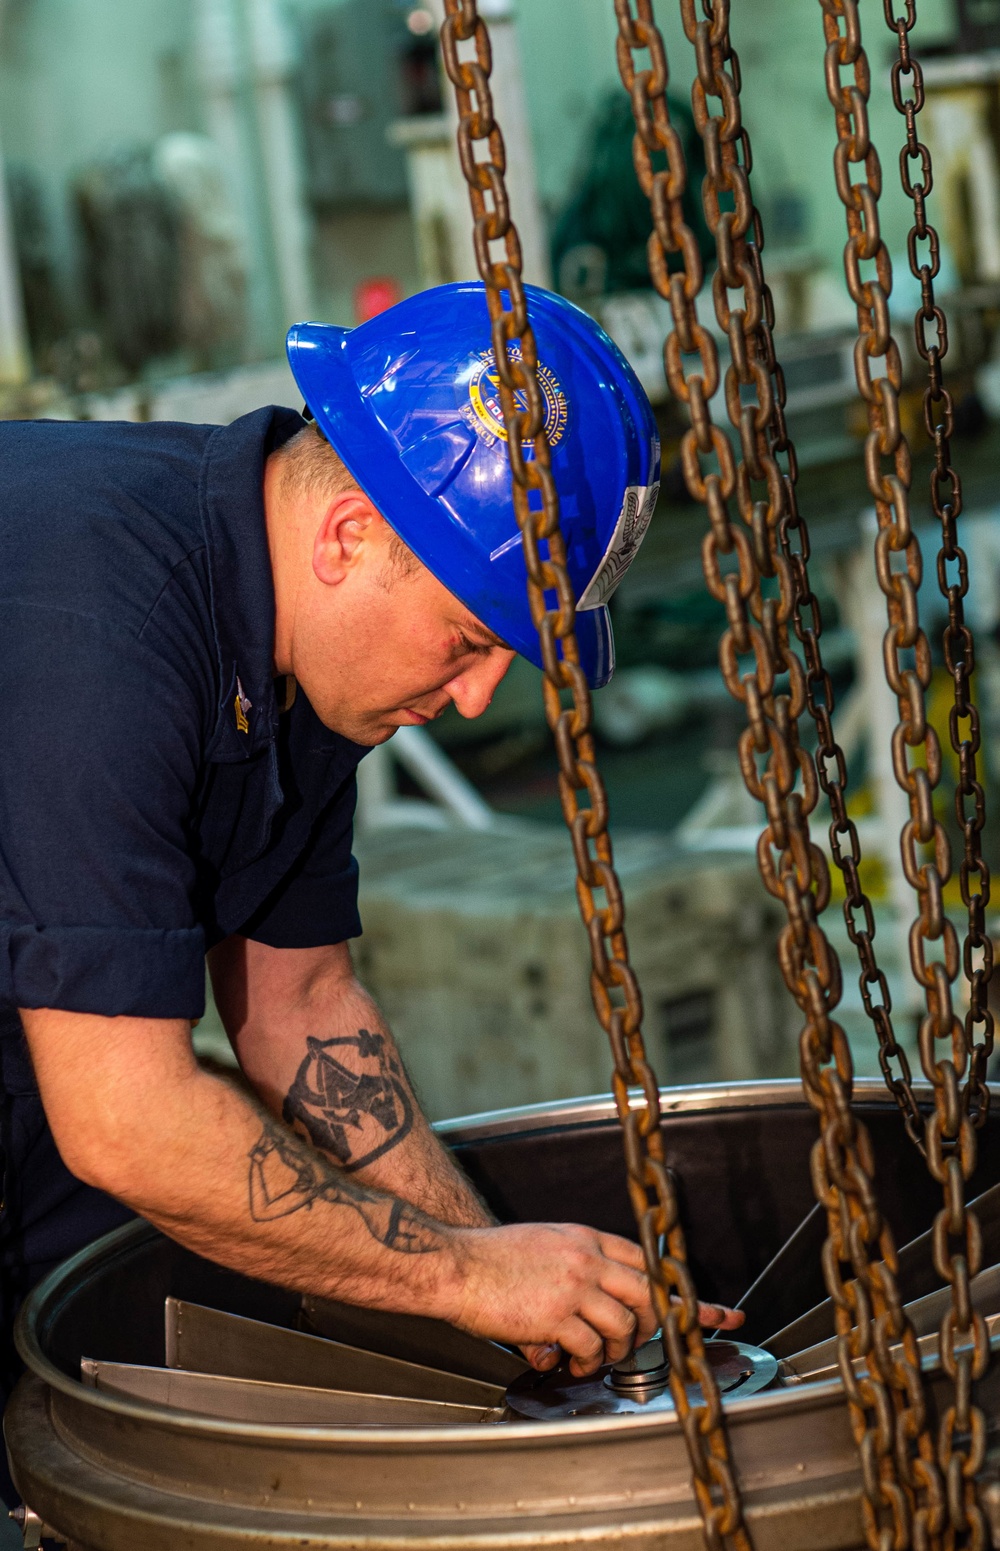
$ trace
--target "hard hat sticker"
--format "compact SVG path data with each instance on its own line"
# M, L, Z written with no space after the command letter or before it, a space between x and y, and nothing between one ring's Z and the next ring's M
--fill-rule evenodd
M482 440L491 445L500 440L507 440L499 394L499 380L494 353L491 349L480 353L478 365L474 368L469 387L470 412L466 417ZM559 381L551 370L539 361L537 375L545 406L545 432L550 446L556 446L565 434L568 417L568 408L565 394ZM523 390L515 390L515 401L519 410L526 409L526 396ZM520 348L514 345L510 351L510 359L518 362L521 358Z
M626 488L622 508L608 547L596 573L578 600L578 610L596 609L605 605L614 592L633 560L650 522L658 495L659 481L647 486L631 485Z

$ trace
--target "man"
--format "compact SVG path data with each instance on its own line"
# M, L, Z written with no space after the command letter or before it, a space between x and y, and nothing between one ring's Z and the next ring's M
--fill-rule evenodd
M19 1300L48 1267L136 1211L194 1250L247 1274L315 1294L439 1317L485 1337L519 1344L541 1369L567 1354L576 1373L588 1372L651 1335L654 1323L640 1250L620 1238L571 1225L498 1226L423 1120L388 1028L352 972L348 941L360 932L351 833L357 762L402 725L425 725L452 703L470 718L485 710L516 649L537 660L481 286L460 285L420 295L352 332L306 324L291 331L288 356L316 426L290 411L266 408L227 427L26 423L0 426L0 1015L5 1170L0 1262L7 1387L16 1369L8 1331ZM594 323L556 297L531 291L556 481L561 492L584 668L597 685L614 667L606 600L639 543L655 498L659 448L649 406L630 369ZM255 1099L197 1064L189 1036L203 1005L206 949L220 1012ZM733 1324L739 1317L707 1310L706 1322Z

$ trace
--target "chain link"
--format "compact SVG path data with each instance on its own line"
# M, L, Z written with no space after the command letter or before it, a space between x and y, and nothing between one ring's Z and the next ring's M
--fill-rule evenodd
M616 0L619 66L635 115L634 159L655 223L648 250L653 283L670 304L673 325L664 347L665 369L673 395L687 404L692 422L682 441L681 459L689 490L706 505L709 523L702 554L708 587L727 612L719 659L729 691L745 705L748 725L740 739L740 762L747 788L764 803L768 822L757 849L765 886L787 906L788 922L779 939L779 959L787 983L807 1020L800 1044L805 1092L820 1118L821 1134L812 1154L812 1183L829 1216L823 1268L835 1309L840 1365L862 1463L866 1535L873 1550L933 1543L942 1522L943 1500L927 1418L915 1336L899 1300L894 1245L875 1198L870 1138L851 1111L852 1063L844 1031L832 1016L840 996L840 964L818 921L829 897L829 874L823 853L810 840L808 819L819 798L814 762L799 741L798 718L807 703L804 670L788 639L796 601L791 549L797 514L775 456L788 435L774 410L784 391L770 336L774 313L763 281L760 222L749 194L749 143L741 122L739 65L729 37L728 0L703 1L704 19L698 21L693 0L680 0L685 30L695 49L698 70L691 101L706 151L705 212L717 241L718 265L712 291L719 323L728 335L732 363L724 382L727 407L741 445L738 465L726 433L713 424L708 403L720 384L717 350L695 311L703 276L697 249L681 210L686 173L679 142L669 120L666 59L648 0ZM735 494L745 525L732 524L727 506ZM649 51L650 68L636 68L637 51ZM766 499L753 500L753 481L764 482ZM671 274L667 255L680 254L681 268ZM655 153L665 153L666 168L654 168ZM731 291L742 291L742 306L731 305ZM722 111L710 113L708 98L718 98ZM858 1374L854 1362L864 1356L867 1372ZM787 674L787 692L778 692L777 681ZM685 373L683 356L699 358ZM765 596L762 577L777 584Z
M891 74L892 98L907 130L900 154L901 182L915 212L906 247L911 271L920 284L921 299L914 322L916 349L928 368L923 401L925 425L935 451L930 483L931 506L942 528L936 575L949 612L942 645L954 692L949 718L949 737L959 765L954 807L965 845L958 877L968 922L962 957L970 992L961 1052L944 981L953 961L945 941L945 975L936 965L933 989L928 981L928 1015L921 1030L921 1054L926 1074L936 1085L935 1115L928 1132L928 1164L944 1188L945 1204L936 1219L933 1239L935 1268L952 1289L952 1306L940 1328L941 1361L955 1385L955 1399L943 1418L940 1434L940 1464L948 1489L949 1545L982 1546L985 1529L974 1482L986 1447L984 1414L972 1404L972 1381L985 1371L989 1350L982 1318L971 1309L969 1283L981 1263L978 1222L965 1205L964 1188L977 1158L974 1131L985 1123L990 1103L985 1073L994 1042L994 1018L987 999L994 952L984 921L990 894L990 874L980 846L986 806L976 767L981 742L979 716L970 690L974 666L973 636L963 616L969 565L956 535L963 497L960 478L951 461L952 397L944 382L942 363L948 349L947 319L935 300L934 281L940 270L940 240L925 211L933 183L932 156L917 134L917 116L925 101L922 69L910 49L910 34L916 22L916 0L906 0L902 14L896 16L892 0L882 0L886 24L898 42ZM934 1038L949 1039L953 1056L934 1060ZM957 1088L967 1056L970 1073L959 1103ZM920 938L914 938L915 969L923 964ZM920 937L932 912L921 904Z
M845 887L843 911L847 932L860 962L859 988L864 1008L877 1036L881 1073L901 1113L909 1138L923 1154L923 1120L912 1088L912 1073L906 1051L895 1038L889 983L876 958L874 909L860 882L861 846L856 827L847 811L847 761L833 731L834 689L821 652L822 612L809 578L810 538L797 498L798 459L785 420L786 387L774 345L774 307L762 268L763 229L749 192L752 158L749 138L742 124L734 138L740 154L733 175L747 183L737 200L735 222L721 220L721 182L706 211L717 242L718 266L712 285L717 319L731 342L732 364L726 374L726 405L743 450L736 491L741 514L754 539L754 551L761 577L779 577L780 589L805 660L805 702L817 732L816 776L830 807L829 843ZM727 132L726 115L712 119L707 110L707 97L727 89L724 74L716 80L704 48L697 53L698 77L693 88L695 114L708 148L710 186L721 163L722 136ZM686 37L698 48L698 27L693 0L680 0ZM738 57L730 47L731 88L723 108L732 102L739 113L740 82ZM728 305L726 291L744 289L748 304L738 313ZM733 243L738 233L744 240L742 260L750 267L747 275L733 260ZM753 501L750 481L763 481L766 499ZM772 553L775 531L787 574Z
M473 212L475 257L486 292L513 483L514 508L522 536L532 614L541 639L546 714L556 742L562 809L571 834L578 875L577 893L593 956L591 986L596 1012L610 1040L614 1061L613 1088L623 1133L629 1191L670 1363L670 1386L691 1461L694 1487L709 1551L751 1551L739 1493L733 1473L718 1386L706 1356L674 1186L665 1164L657 1081L644 1051L641 994L629 961L620 884L613 865L605 788L595 763L590 694L580 664L575 632L575 598L568 574L537 373L537 352L522 283L520 246L507 201L504 142L494 116L489 83L491 60L488 32L473 0L446 0L441 53L458 102L458 149ZM643 1103L633 1106L629 1089L641 1088ZM688 1386L699 1386L702 1401L693 1404ZM503 244L502 256L494 258L493 244Z
M926 203L934 182L930 150L919 139L916 120L925 100L921 63L911 54L909 36L916 22L916 0L907 0L903 14L896 17L891 0L883 0L886 24L897 39L898 56L891 69L893 103L906 122L906 139L899 156L902 189L914 204L914 223L908 234L907 251L911 272L920 285L921 301L914 322L916 349L928 368L923 404L925 426L934 448L934 468L930 477L931 506L943 532L936 568L940 591L949 609L943 640L944 658L955 688L949 717L949 737L959 766L954 808L965 846L958 879L969 922L963 949L963 968L969 987L969 1007L965 1018L966 1046L970 1061L966 1103L977 1130L985 1124L991 1100L985 1078L994 1040L994 1017L987 1000L993 968L993 946L984 919L990 900L990 871L982 853L981 836L985 821L985 796L977 774L977 759L981 746L980 717L971 692L975 664L973 637L964 617L964 600L968 592L968 560L957 539L957 521L963 509L961 480L951 461L950 440L953 428L953 400L943 378L942 362L948 351L947 321L935 298L934 282L940 270L940 238L927 218ZM919 176L915 178L909 167L919 162ZM909 94L904 96L904 79L911 78ZM921 259L919 245L926 243L926 255Z

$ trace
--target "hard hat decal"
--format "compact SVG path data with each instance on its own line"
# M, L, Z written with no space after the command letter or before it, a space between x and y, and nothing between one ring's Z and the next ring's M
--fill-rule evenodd
M474 369L469 388L471 411L469 422L488 446L499 440L508 440L499 395L499 379L493 349L480 352L479 365ZM549 368L539 361L537 375L545 405L545 432L550 446L555 447L565 434L568 417L567 401L559 380ZM526 396L522 390L515 390L515 401L519 410L526 409ZM511 346L510 360L521 360L520 346Z
M658 495L659 481L648 486L631 485L627 487L621 511L609 544L598 570L578 600L578 610L591 610L604 606L614 592L633 560L650 522Z

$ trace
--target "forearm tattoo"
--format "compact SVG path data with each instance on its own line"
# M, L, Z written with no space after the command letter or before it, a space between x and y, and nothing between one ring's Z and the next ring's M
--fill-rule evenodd
M258 1223L272 1222L321 1203L333 1206L346 1206L358 1213L372 1237L387 1249L405 1254L433 1253L443 1248L443 1239L435 1224L406 1202L386 1196L348 1179L312 1148L268 1117L261 1134L249 1152L249 1207L251 1218Z
M349 1172L359 1170L396 1147L410 1133L413 1123L413 1101L402 1064L385 1034L360 1028L357 1035L321 1040L308 1036L306 1055L285 1098L282 1113L287 1126L303 1132L315 1146L335 1156Z

